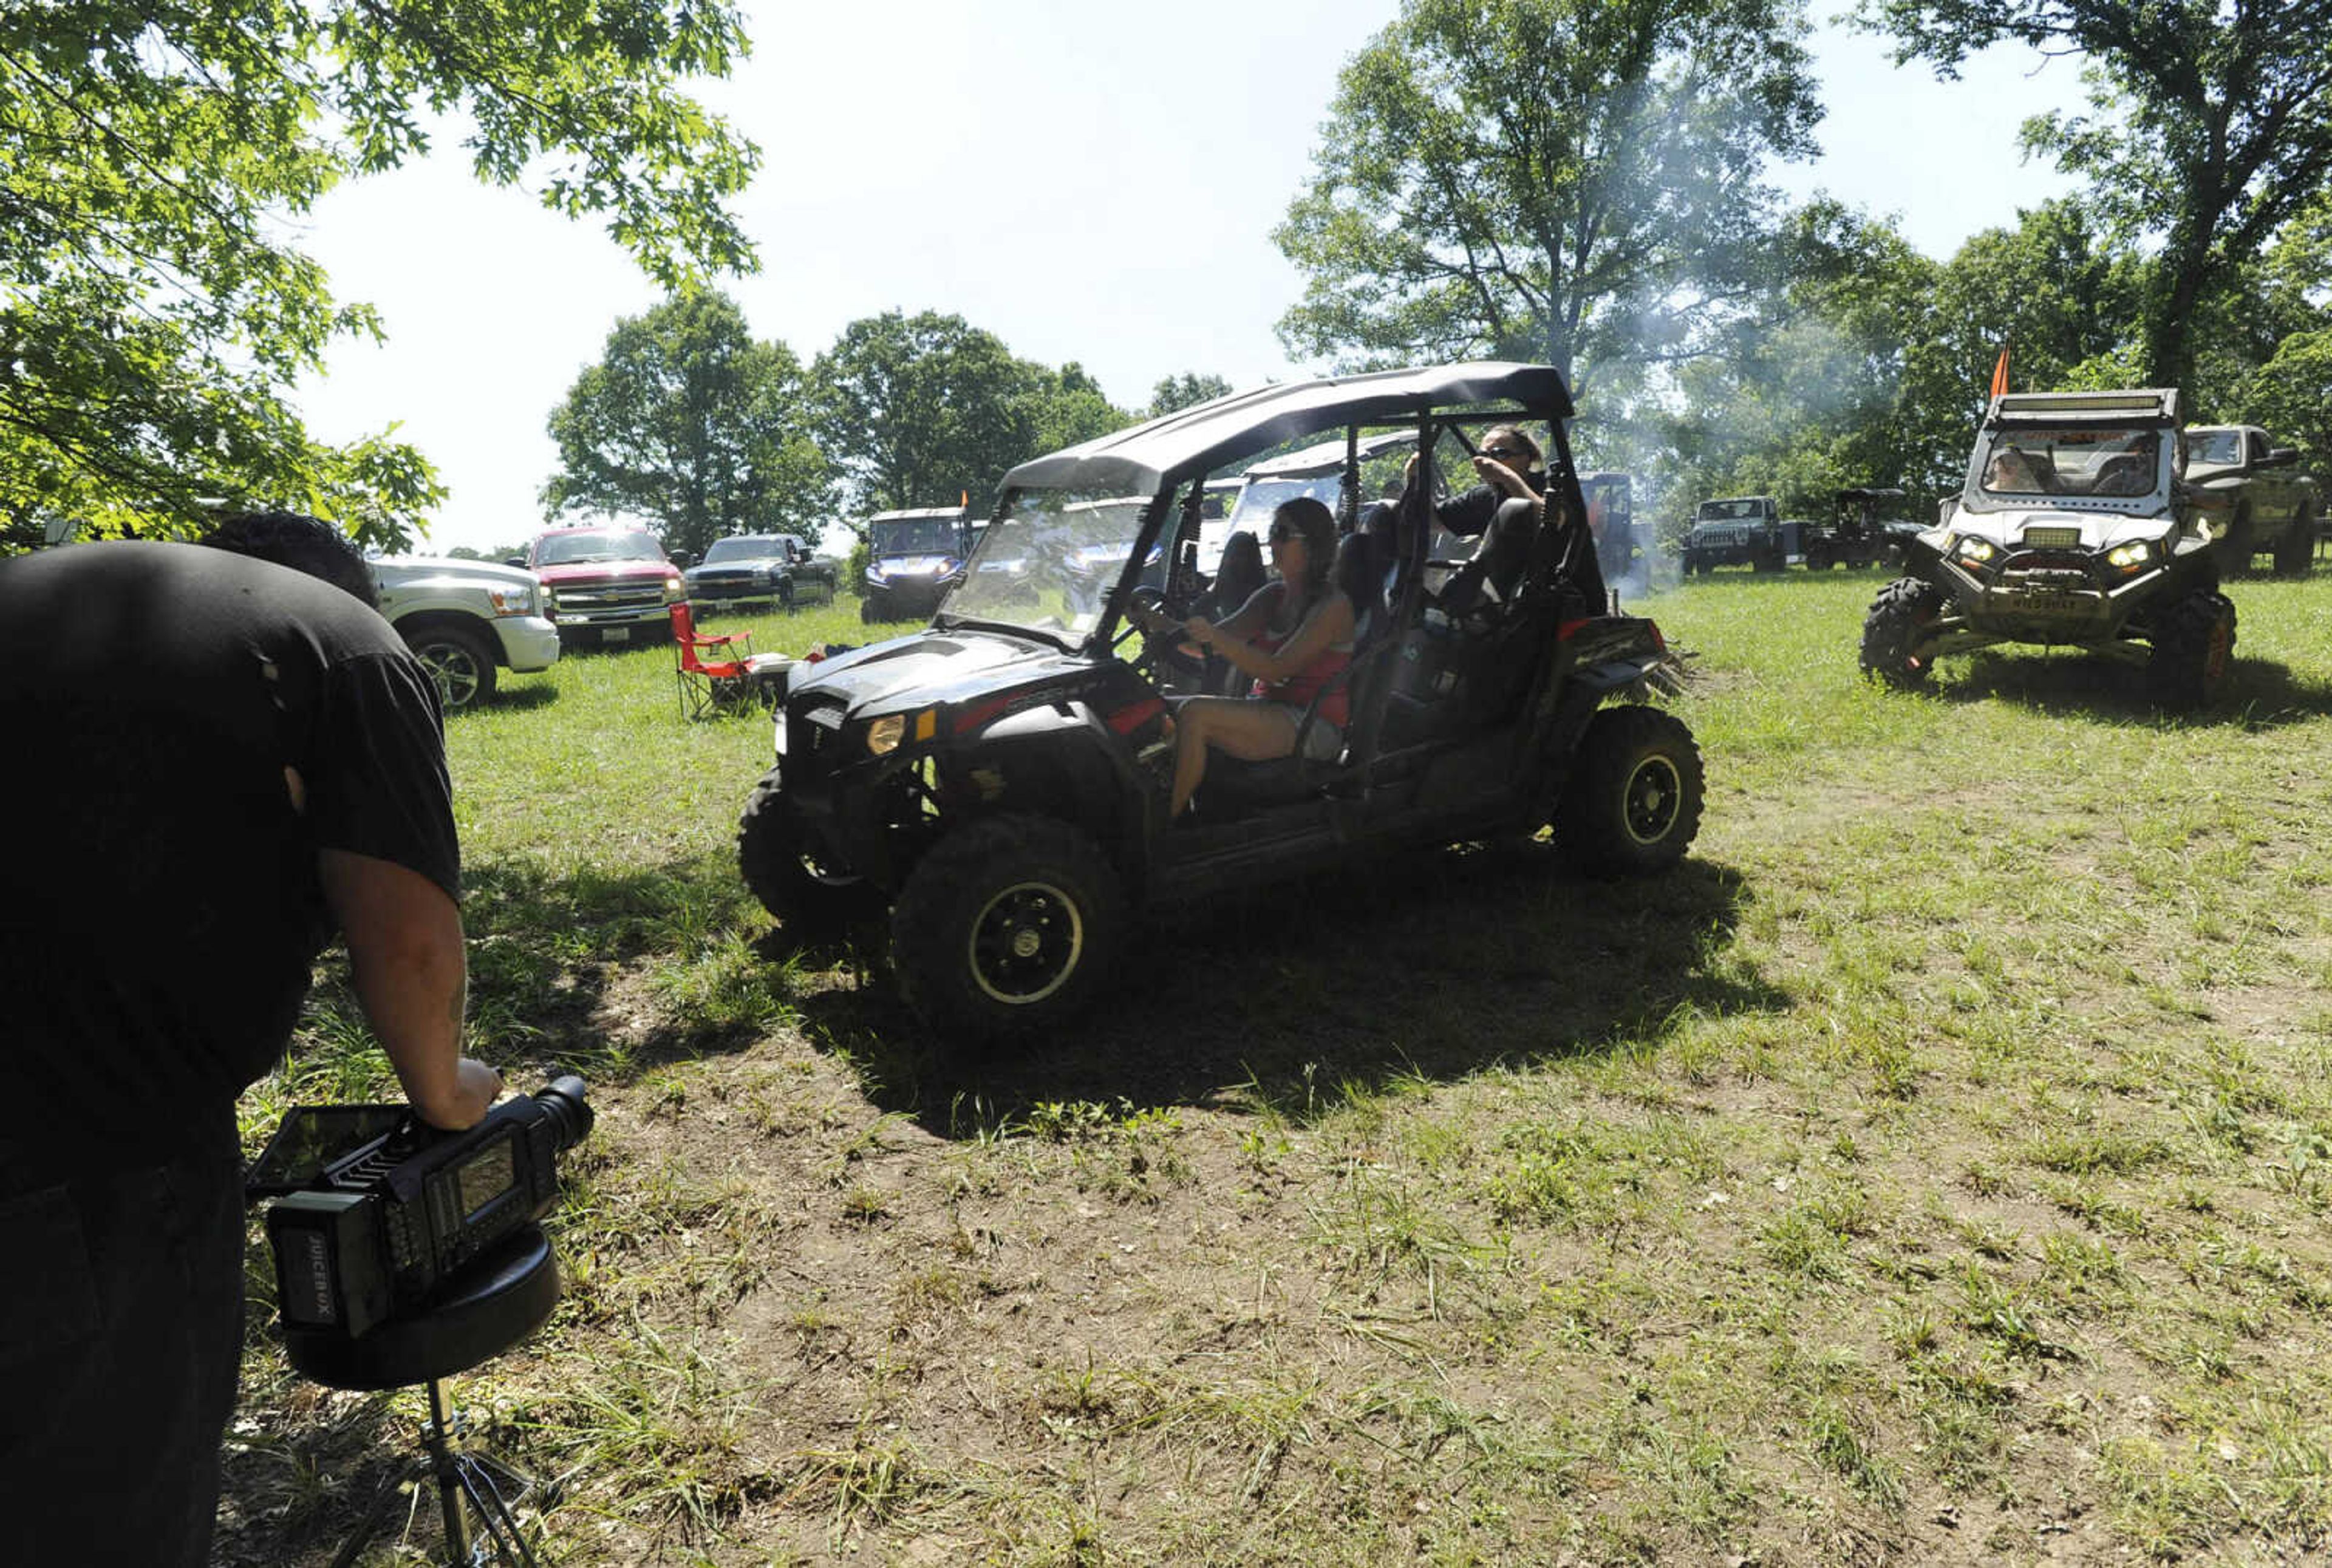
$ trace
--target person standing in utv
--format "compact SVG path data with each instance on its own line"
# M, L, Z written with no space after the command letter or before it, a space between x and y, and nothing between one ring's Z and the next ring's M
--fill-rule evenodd
M1486 584L1503 599L1520 578L1527 564L1531 545L1544 520L1548 480L1539 445L1519 426L1501 424L1486 432L1473 463L1479 483L1435 505L1435 518L1444 529L1459 537L1482 539L1472 558L1452 576L1438 596L1439 606L1449 615L1461 614L1477 603ZM1412 455L1409 471L1413 477L1416 464Z
M0 870L0 1056L15 1100L0 1131L0 1238L14 1277L0 1296L0 1563L205 1564L218 1501L220 1439L233 1409L242 1337L244 1220L236 1100L286 1049L316 956L335 928L345 936L357 995L416 1112L449 1131L477 1123L501 1091L500 1074L460 1051L466 972L458 906L458 853L435 684L375 609L369 569L346 537L311 518L272 512L228 518L200 545L124 541L69 545L0 562L0 727L17 753L0 787L0 816L15 832Z

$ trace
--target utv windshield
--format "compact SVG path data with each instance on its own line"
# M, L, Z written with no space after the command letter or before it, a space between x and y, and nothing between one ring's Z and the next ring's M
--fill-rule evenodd
M595 530L547 536L538 542L535 558L536 566L561 565L600 560L663 559L662 550L654 536L645 531L626 530Z
M1986 494L1999 496L2050 495L2132 498L2150 495L2160 484L2161 438L2157 431L2085 427L2013 427L1994 432L1981 471L1981 484Z
M1103 604L1134 547L1151 497L1141 495L1104 496L1052 488L1013 492L1007 512L985 530L973 552L964 581L945 602L944 614L951 620L980 620L1025 626L1066 645L1081 641L1099 623Z
M878 557L956 553L961 544L961 523L953 517L875 521L871 526L871 550Z

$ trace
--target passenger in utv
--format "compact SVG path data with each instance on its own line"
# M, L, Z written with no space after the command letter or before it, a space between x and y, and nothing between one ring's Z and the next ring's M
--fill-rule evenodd
M1478 601L1486 586L1501 599L1511 591L1527 565L1531 542L1546 518L1548 483L1538 445L1518 426L1502 424L1486 431L1473 463L1479 483L1437 504L1434 516L1443 528L1461 537L1482 539L1470 559L1445 583L1438 598L1441 608L1452 616L1464 614ZM1405 473L1413 481L1418 460L1412 454Z
M1313 498L1300 497L1284 503L1274 514L1267 539L1279 580L1261 588L1229 618L1219 624L1199 616L1180 623L1153 610L1133 612L1142 629L1159 636L1181 634L1253 679L1247 698L1195 697L1180 703L1172 718L1176 753L1169 816L1180 817L1203 778L1209 747L1243 760L1265 760L1294 755L1303 717L1313 701L1352 661L1354 628L1353 604L1329 580L1335 552L1335 522L1326 506ZM1341 752L1348 707L1344 689L1327 690L1304 741L1307 756L1331 760Z

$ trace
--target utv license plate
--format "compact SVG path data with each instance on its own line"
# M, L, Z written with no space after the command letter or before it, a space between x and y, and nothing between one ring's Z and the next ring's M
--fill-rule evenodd
M2019 595L2012 601L2012 607L2019 613L2046 615L2084 615L2090 609L2089 602L2079 596L2066 593L2038 593Z
M601 635L604 641L609 643L620 643L628 641L633 629L627 626L617 626L604 628Z

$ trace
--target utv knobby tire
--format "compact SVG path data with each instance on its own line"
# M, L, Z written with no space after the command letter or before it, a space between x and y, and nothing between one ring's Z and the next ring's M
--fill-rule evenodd
M1664 710L1632 704L1600 710L1587 727L1554 817L1554 842L1565 865L1591 873L1639 875L1667 869L1682 858L1696 833L1704 804L1705 778L1700 757L1687 725Z
M2273 558L2274 569L2279 576L2299 577L2307 575L2310 569L2315 550L2317 524L2312 505L2303 502L2277 547Z
M838 940L854 925L872 920L883 908L879 894L862 879L825 870L808 854L784 801L780 766L770 769L756 784L741 816L737 839L739 870L748 888L796 942L808 945Z
M1919 578L1904 578L1883 587L1865 617L1859 653L1860 668L1866 675L1878 678L1896 690L1910 690L1924 684L1932 671L1932 661L1916 654L1927 626L1936 619L1945 600L1941 590Z
M2199 708L2216 699L2223 690L2232 667L2232 651L2236 639L2236 610L2232 599L2214 590L2203 588L2165 607L2155 625L2147 669L2147 686L2155 703L2172 709Z
M963 1045L1024 1039L1053 1028L1091 1003L1113 969L1129 918L1119 878L1108 857L1087 834L1064 822L1031 815L1008 814L982 818L956 830L923 856L898 894L892 919L894 968L906 1001L934 1032Z
M461 711L492 697L496 686L496 661L486 634L448 624L428 626L406 636L406 645L435 682L444 712Z

